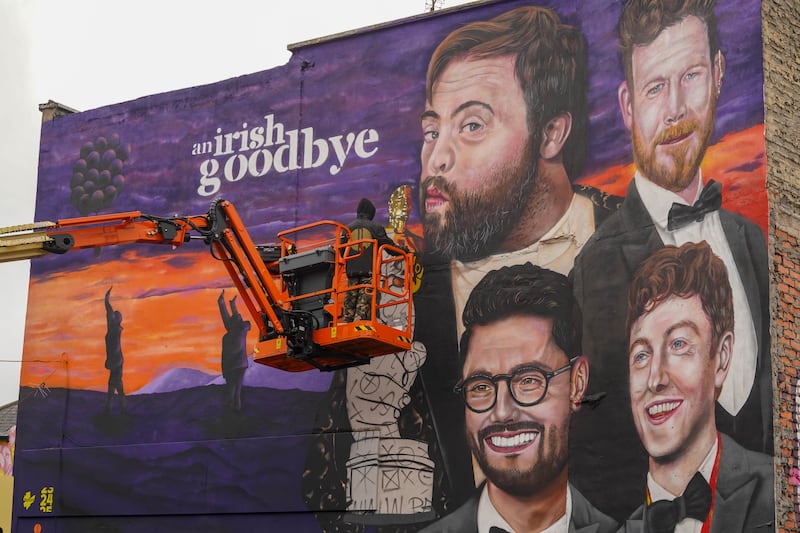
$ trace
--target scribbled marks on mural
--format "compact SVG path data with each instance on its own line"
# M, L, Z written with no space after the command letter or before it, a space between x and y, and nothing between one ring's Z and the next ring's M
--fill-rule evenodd
M84 216L111 207L124 186L125 178L123 173L124 165L130 154L130 146L121 142L119 134L113 133L108 136L99 136L93 141L87 141L81 147L79 157L73 165L70 184L72 205Z

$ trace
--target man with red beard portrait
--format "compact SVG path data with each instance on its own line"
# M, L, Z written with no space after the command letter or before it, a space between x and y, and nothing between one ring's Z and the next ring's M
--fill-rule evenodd
M424 406L420 408L435 428L434 456L440 454L448 478L449 500L462 503L483 476L461 436L464 408L451 391L459 377L458 339L464 330L460 319L469 292L491 270L528 262L565 275L571 270L578 252L601 222L618 206L621 200L591 188L573 185L581 170L586 154L588 113L587 108L588 75L585 39L576 27L562 23L555 11L535 5L513 9L487 21L472 22L454 31L439 44L429 63L426 82L426 104L421 116L423 142L421 151L420 206L424 237L423 272L420 290L415 296L416 321L415 338L426 346L428 355L415 384L424 391Z
M572 275L577 299L584 313L584 352L589 359L593 376L588 396L600 399L590 416L576 417L571 458L576 485L602 509L620 520L640 500L648 460L640 447L628 407L627 368L621 355L627 351L625 326L626 296L633 273L648 256L663 246L706 241L728 270L736 315L735 340L728 376L716 402L716 423L718 428L749 449L772 454L771 378L769 350L767 249L763 233L754 223L721 208L721 184L703 177L700 166L711 137L726 66L725 58L718 45L714 0L628 0L624 5L618 26L625 77L618 90L618 101L626 128L630 131L636 172L621 208L596 232L577 257ZM611 426L615 431L598 440L598 435ZM607 486L615 487L610 495Z

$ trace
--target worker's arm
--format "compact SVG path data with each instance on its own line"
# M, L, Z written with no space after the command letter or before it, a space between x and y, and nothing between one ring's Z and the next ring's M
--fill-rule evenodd
M395 243L387 234L384 228L376 224L376 228L374 233L377 243L378 247L384 245L388 245L403 248ZM400 255L400 254L391 249L385 250L391 255Z

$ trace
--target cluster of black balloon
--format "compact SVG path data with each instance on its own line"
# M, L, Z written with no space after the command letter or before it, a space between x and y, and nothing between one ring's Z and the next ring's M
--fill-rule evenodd
M124 186L125 180L123 173L124 163L130 154L130 146L121 143L119 135L115 133L107 137L100 136L93 142L89 141L83 144L80 150L80 158L75 162L70 183L72 204L83 216L111 207Z

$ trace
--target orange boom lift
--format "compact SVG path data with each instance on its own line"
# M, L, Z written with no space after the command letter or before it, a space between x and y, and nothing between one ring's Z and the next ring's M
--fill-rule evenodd
M134 212L92 216L37 223L0 229L0 262L30 259L53 253L60 254L75 250L133 243L166 244L176 248L193 240L200 240L210 248L212 257L222 262L259 329L254 361L286 371L331 370L364 363L373 357L411 349L411 256L405 249L386 245L379 247L374 239L353 240L348 227L333 221L321 221L278 233L279 244L255 246L233 204L221 199L213 202L206 215L159 217ZM348 287L345 264L365 253L373 254L373 274L368 287L372 295L370 319L350 323L338 322L346 292L365 285Z

